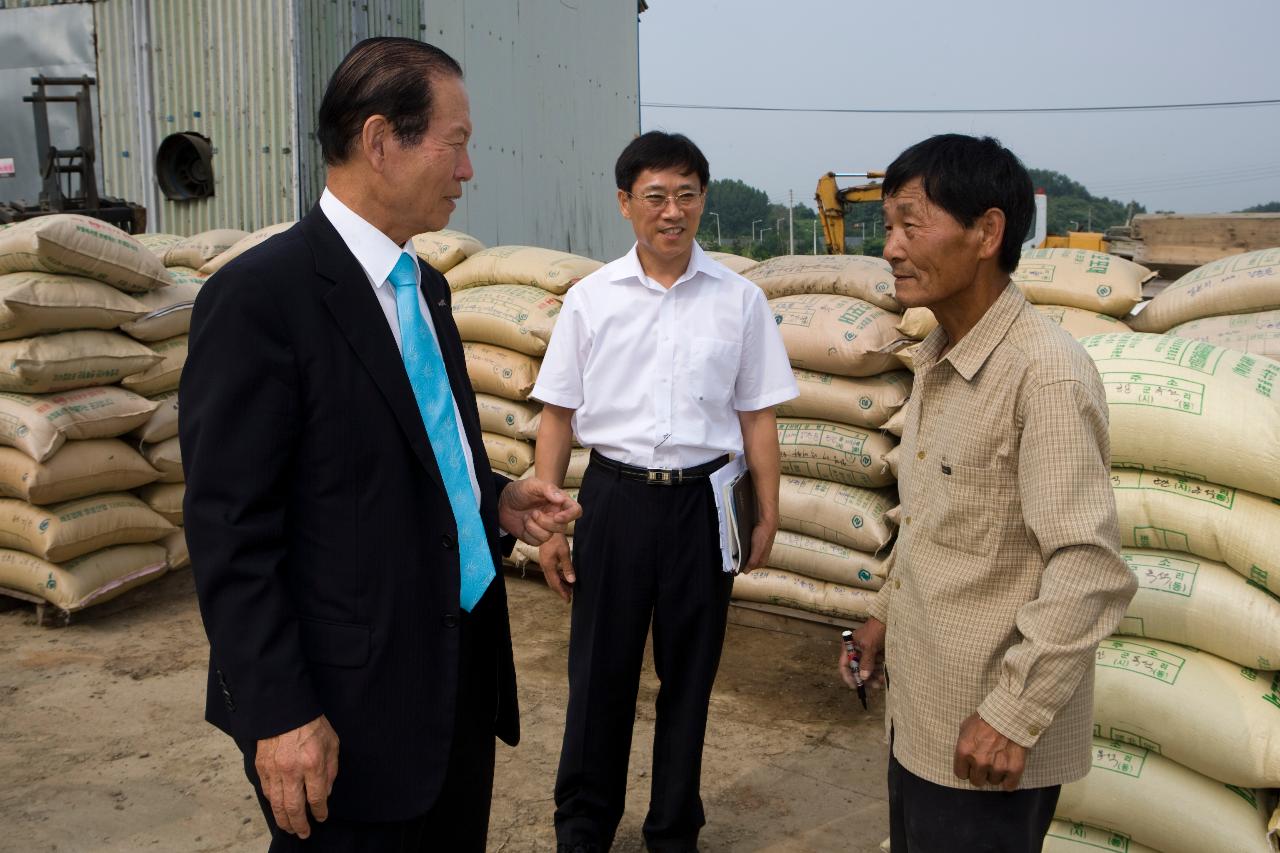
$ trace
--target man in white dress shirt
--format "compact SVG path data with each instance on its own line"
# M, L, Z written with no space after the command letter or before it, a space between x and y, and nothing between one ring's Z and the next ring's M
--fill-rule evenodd
M637 241L631 252L580 281L567 295L532 395L544 403L536 451L537 478L562 485L574 435L593 453L578 496L584 514L577 523L572 560L563 534L540 546L540 560L549 585L572 604L567 721L555 791L557 838L561 852L607 851L622 815L638 684L647 635L652 624L655 667L659 679L650 804L643 831L649 851L694 851L705 818L698 790L709 700L724 637L732 576L723 570L714 502L707 476L734 455L744 453L757 490L758 523L753 532L748 570L765 564L778 524L779 455L773 407L799 393L764 294L757 286L707 257L695 242L709 176L708 160L683 136L650 131L629 143L615 166L620 211L632 224Z

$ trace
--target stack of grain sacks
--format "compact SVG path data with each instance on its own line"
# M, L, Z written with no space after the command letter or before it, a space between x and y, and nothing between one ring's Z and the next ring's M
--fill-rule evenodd
M1083 780L1064 788L1046 850L1067 850L1115 837L1169 853L1204 850L1275 851L1267 833L1280 831L1269 789L1280 787L1280 581L1280 362L1265 356L1177 336L1180 331L1232 312L1253 317L1280 307L1280 252L1270 250L1226 259L1189 273L1146 305L1129 323L1138 330L1171 334L1107 334L1082 339L1102 377L1110 406L1113 480L1125 559L1139 581L1138 591L1116 635L1100 645L1096 660L1094 770ZM1268 348L1274 337L1234 334L1229 320L1217 331L1199 325L1205 335L1223 334L1223 342Z
M525 474L533 464L540 406L528 399L562 304L561 297L574 282L603 266L597 261L565 252L526 246L500 246L476 252L444 272L452 292L452 311L464 345L468 374L475 389L487 455L493 470L518 477Z
M912 377L889 351L899 339L899 306L893 296L893 279L886 261L862 256L780 256L748 269L744 275L764 290L786 346L801 396L777 408L781 457L780 526L767 567L735 578L734 599L782 606L847 620L864 620L869 599L884 581L884 564L895 530L896 489L892 467L897 438L881 429L907 403Z
M0 446L0 587L23 598L46 601L69 613L156 578L168 569L169 559L162 541L176 533L174 525L128 491L159 480L162 474L123 438L152 421L159 405L142 395L163 372L167 357L116 329L144 327L153 319L152 302L174 288L162 262L129 235L99 220L68 214L40 218L11 226L0 233Z

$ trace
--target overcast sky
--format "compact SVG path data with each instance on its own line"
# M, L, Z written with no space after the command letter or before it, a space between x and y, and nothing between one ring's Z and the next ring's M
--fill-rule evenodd
M858 0L653 0L640 19L641 128L686 132L705 150L714 178L740 178L785 203L789 189L810 207L817 177L827 171L882 169L905 147L936 132L995 134L1030 166L1063 172L1099 195L1184 213L1229 211L1280 199L1280 106L1163 111L1049 114L849 114L678 109L650 104L853 109L1088 107L1280 99L1280 0L1076 0L1070 3L932 0L871 3Z

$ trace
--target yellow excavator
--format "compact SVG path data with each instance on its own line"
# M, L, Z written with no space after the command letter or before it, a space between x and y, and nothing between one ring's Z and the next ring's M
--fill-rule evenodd
M869 171L865 172L829 172L819 178L815 195L828 254L843 254L845 245L845 208L854 203L881 201L883 172ZM1024 242L1024 249L1039 248L1079 248L1106 253L1108 246L1100 232L1068 232L1067 237L1047 236L1047 198L1043 190L1035 190L1035 217ZM841 188L836 181L841 178L864 178L867 183Z

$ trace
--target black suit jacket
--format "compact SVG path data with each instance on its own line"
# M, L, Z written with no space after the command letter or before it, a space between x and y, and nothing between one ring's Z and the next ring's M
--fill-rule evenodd
M438 794L449 755L459 683L459 564L454 517L399 352L365 273L317 206L298 225L234 260L208 282L197 299L180 393L180 440L186 473L185 524L200 606L211 648L206 716L245 748L325 714L340 737L339 771L330 803L332 814L351 819L395 821L426 812ZM490 472L445 279L421 263L424 292L477 469L482 492L481 511L496 568L501 560L496 495L506 480ZM494 733L514 746L520 733L503 574L501 570L467 625L493 640L475 678L491 666L497 687Z

